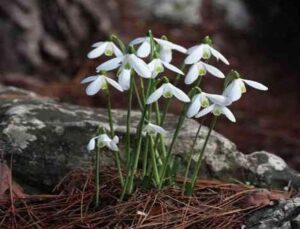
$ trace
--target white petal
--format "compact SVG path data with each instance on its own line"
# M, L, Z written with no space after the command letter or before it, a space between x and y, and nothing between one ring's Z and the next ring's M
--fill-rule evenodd
M184 83L187 84L191 84L198 78L199 74L199 70L197 64L193 64L190 68L185 78Z
M106 134L102 134L98 136L100 142L106 143L111 141L110 137Z
M120 56L122 57L116 57L105 62L99 65L96 69L97 72L100 72L101 70L105 71L109 71L115 69L119 67L121 62L124 58L124 56Z
M213 66L205 63L202 63L207 71L213 75L219 78L225 78L225 76L220 70Z
M113 50L115 55L118 57L124 56L123 55L123 54L121 50L113 43L112 44Z
M209 113L214 109L215 105L213 105L215 104L211 105L205 108L198 113L195 117L197 118L202 117Z
M113 151L119 151L119 149L117 145L114 141L110 141L107 145L108 148Z
M120 91L123 92L123 90L121 86L122 85L120 85L115 81L112 79L108 77L105 77L106 81L115 88Z
M224 63L227 65L229 65L229 63L227 59L218 51L215 49L211 47L210 48L211 52L213 56L214 56L218 59L219 59Z
M87 57L91 59L93 59L101 56L104 52L107 46L107 42L104 42L98 46L94 49L88 53Z
M118 77L118 81L121 86L123 90L128 90L130 87L130 81L131 71L130 69L126 69L124 68L120 73Z
M142 44L138 49L137 52L137 56L142 57L140 58L144 58L146 57L150 54L151 50L151 46L149 40L145 40Z
M137 73L139 75L142 77L147 78L151 78L151 72L146 63L141 59L137 57L133 54L130 54L129 59L130 63L132 67Z
M196 45L191 47L187 50L187 54L191 54L193 51L199 47L199 45Z
M193 64L197 62L202 58L203 52L203 46L201 45L196 48L194 49L193 50L185 59L184 62L186 64Z
M157 43L164 48L177 50L178 51L184 53L188 52L187 51L185 47L184 49L184 47L171 42L166 40L155 38L154 38Z
M104 78L100 76L98 76L98 78L91 83L90 83L86 89L86 94L90 96L94 95L99 91L100 91L101 88L104 81Z
M161 127L157 125L150 123L144 127L144 132L151 132L158 133L163 135L167 134L167 131Z
M259 90L267 91L268 89L266 86L258 82L250 80L247 80L243 79L244 82L251 87L252 87Z
M172 59L172 53L171 49L163 48L161 48L159 55L160 55L160 59L163 61L170 63Z
M205 93L205 94L209 100L210 100L215 104L217 104L223 106L227 106L231 104L232 102L232 100L225 96L221 95L213 94L209 94Z
M96 146L95 142L96 144L96 138L98 137L93 137L95 138L90 139L89 144L88 142L87 148L90 152L91 151L95 149L95 144Z
M222 107L221 109L223 114L231 121L234 122L236 122L236 120L232 112L226 107Z
M86 83L93 81L98 78L98 75L94 75L96 76L91 76L84 78L81 82L81 84Z
M149 64L148 62L148 67L151 72L153 72L154 71L157 64L161 62L159 59L153 59Z
M162 64L167 68L172 71L182 75L184 74L182 71L173 65L170 64L164 61L162 61Z
M172 90L173 95L178 99L184 102L190 102L190 99L183 91L169 83L168 83L170 87Z
M103 44L103 43L107 43L102 41L101 42L97 42L92 45L91 47L97 47Z
M115 137L111 140L116 144L120 143L119 142L119 137L117 136L113 136Z
M163 84L163 85L152 93L148 98L146 104L150 104L158 100L162 95L164 90L165 84Z
M226 88L223 93L223 95L227 97L233 101L233 102L238 100L240 99L242 94L240 84L238 80L233 80Z
M129 43L129 45L134 45L139 44L143 42L148 38L146 37L138 37L140 38L136 38Z
M192 102L189 107L187 111L186 116L189 118L194 117L200 110L201 106L200 95L195 95L192 101Z

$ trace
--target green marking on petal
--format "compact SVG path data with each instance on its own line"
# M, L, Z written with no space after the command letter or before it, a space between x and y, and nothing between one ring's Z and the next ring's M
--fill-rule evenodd
M204 108L209 106L209 102L207 98L203 99L201 102L201 106L204 107Z
M166 98L170 98L174 95L172 93L168 91L169 92L166 92L162 95Z
M156 66L155 68L155 72L159 73L163 72L164 68L163 67L159 65L160 66Z
M213 114L216 116L220 116L222 113L221 109L218 107L213 110Z
M108 85L106 81L105 80L102 84L101 89L103 90L107 90L108 89Z
M241 86L241 92L244 93L247 91L245 85L243 83Z
M206 73L206 69L205 68L201 68L199 71L199 75L202 76L204 76Z
M210 59L211 55L212 54L208 51L204 51L203 55L203 59L207 59L206 60Z

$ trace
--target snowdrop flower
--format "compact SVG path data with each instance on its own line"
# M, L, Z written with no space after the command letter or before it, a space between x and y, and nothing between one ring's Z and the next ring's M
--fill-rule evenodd
M129 69L123 68L125 69L122 69L118 75L118 82L121 86L123 90L128 90L130 88L130 84L131 70Z
M150 123L148 123L143 129L143 134L145 135L146 133L153 134L157 134L157 133L162 135L166 135L167 133L167 131L161 127L157 125Z
M104 54L107 56L112 56L113 54L118 57L123 55L121 51L114 43L110 41L105 41L107 42L97 42L91 46L95 48L87 54L88 58L93 59L99 57Z
M117 144L119 143L119 139L118 136L114 136L112 140L107 134L101 134L101 135L91 138L87 146L87 149L90 151L94 150L97 142L100 148L106 147L111 150L114 151L119 151Z
M165 83L161 86L150 95L147 100L146 104L150 104L156 101L162 96L166 98L171 98L173 95L178 99L183 102L190 102L190 100L188 96L181 90L170 83Z
M211 56L212 54L218 61L219 59L223 62L228 65L229 65L229 63L227 59L219 52L208 44L201 44L192 47L188 49L187 53L188 55L185 60L185 64L193 64L197 62L202 58L205 59L209 59Z
M154 38L155 42L159 45L159 49L160 59L161 59L166 62L171 62L172 58L172 50L176 50L185 54L187 50L183 47L179 45L173 43L169 41L157 38ZM137 50L137 55L142 58L149 56L151 49L150 38L148 37L139 37L141 38L137 38L130 42L130 45L134 45L141 44L139 48Z
M205 93L206 92L202 92L200 93L199 93L194 96L193 97L192 101L187 111L186 116L189 118L191 118L195 116L200 111L201 107L205 108L209 106L210 103L209 100L215 103L221 104L225 104L229 103L229 99L226 97L221 95Z
M224 96L226 96L232 100L233 102L239 100L241 97L242 93L244 93L246 92L246 88L245 84L256 89L264 91L268 90L268 88L264 85L255 81L242 79L243 78L237 78L239 79L234 79L226 88L223 93Z
M103 90L107 89L108 88L108 84L112 85L113 87L122 92L123 90L122 88L117 82L110 78L103 75L96 75L94 76L90 76L82 80L81 83L90 83L86 89L86 94L90 96L94 95L102 89Z
M178 51L182 53L186 53L188 51L182 46L178 45L166 40L155 38L155 41L159 44L160 48L159 51L160 59L166 62L170 63L172 59L172 50L174 50Z
M225 76L220 70L213 66L205 63L201 61L198 62L192 65L187 74L185 78L185 84L191 84L200 76L204 76L208 72L214 76L220 78L225 78Z
M231 122L236 122L236 120L232 112L227 108L232 102L230 99L224 96L222 97L224 97L223 101L214 100L212 105L209 106L200 111L195 117L197 118L202 117L207 114L209 113L213 113L215 116L219 116L222 114L226 116Z
M108 71L113 70L119 67L120 67L120 74L122 74L122 71L127 70L132 68L139 76L146 78L151 78L151 72L146 63L141 59L134 54L125 54L125 55L111 59L101 64L96 68L97 72L104 70L104 71ZM128 73L129 72L125 73L128 74Z
M160 73L164 71L164 67L172 71L182 75L185 74L182 71L173 65L172 65L167 62L160 60L162 59L155 58L157 59L153 59L148 65L149 68L152 73L152 78L154 78Z

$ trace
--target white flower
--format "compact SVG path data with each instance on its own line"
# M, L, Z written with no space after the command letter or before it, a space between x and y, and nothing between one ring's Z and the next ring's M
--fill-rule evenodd
M205 108L209 106L210 103L209 100L213 102L213 103L224 104L228 104L229 102L227 97L221 95L205 93L206 92L202 92L198 94L194 95L192 101L187 111L186 116L189 118L194 117L200 111L201 107Z
M215 49L210 46L211 45L205 44L201 44L192 47L188 49L187 53L188 55L185 60L185 64L193 64L197 62L202 58L205 59L209 59L211 56L212 54L218 61L219 59L223 62L228 65L229 65L229 63L227 59L219 52Z
M220 70L213 66L205 63L201 61L198 62L192 65L187 74L184 82L187 84L191 84L200 76L204 76L208 72L215 76L219 78L225 78L225 76Z
M214 100L212 105L209 106L200 111L195 117L197 118L202 117L207 114L211 112L212 113L216 116L221 116L219 115L224 114L230 121L235 122L236 122L236 120L233 114L226 106L230 105L232 103L231 100L225 97L223 101L220 101Z
M94 150L97 142L100 148L106 147L111 150L114 151L119 151L117 144L119 143L119 139L118 136L114 136L112 140L107 134L101 134L101 135L91 138L87 146L87 149L90 151Z
M183 47L179 45L173 43L169 41L157 38L153 38L160 47L159 49L160 59L166 62L171 62L172 58L172 50L176 50L185 54L187 50ZM151 49L150 38L148 37L139 37L141 38L137 38L130 42L130 45L142 44L141 45L137 50L137 55L142 58L149 56Z
M161 61L162 60L166 62L170 63L172 59L172 50L174 50L178 51L182 53L186 53L188 51L182 46L178 45L166 40L155 38L155 41L159 44L160 48L159 53Z
M147 100L146 104L150 104L156 101L162 96L166 98L171 98L173 95L178 99L184 102L190 102L190 100L188 96L181 90L170 83L165 83L161 86L151 94Z
M129 69L123 68L118 75L118 82L121 86L123 90L128 90L130 88L130 84L131 70Z
M251 87L255 88L256 89L264 91L268 90L268 88L262 84L255 81L242 79L243 78L237 78L239 79L234 79L226 88L223 93L224 96L226 96L232 100L233 102L239 100L241 97L242 93L244 93L246 92L246 88L245 83Z
M143 129L143 134L145 135L147 133L151 134L155 134L157 133L162 135L166 135L167 133L167 131L161 127L157 125L150 123L148 123Z
M105 41L107 42L97 42L91 46L95 48L87 54L88 58L93 59L99 57L104 54L107 56L112 56L113 54L118 57L123 55L121 51L114 43L110 41Z
M99 91L102 89L104 90L108 88L108 84L112 85L114 87L118 90L122 92L123 90L122 88L117 82L110 78L103 75L96 75L94 76L90 76L82 80L81 83L90 83L86 89L86 94L90 96L94 95Z
M148 65L148 66L152 73L152 78L154 78L160 73L164 71L164 67L165 67L170 70L179 74L183 75L184 73L179 69L173 65L170 64L166 62L161 60L162 59L153 59Z
M151 72L147 65L143 60L139 58L134 54L127 54L122 56L114 58L105 62L101 64L96 68L97 72L104 70L105 71L109 71L117 68L120 67L120 71L124 70L125 69L131 69L131 68L140 76L146 78L151 78Z

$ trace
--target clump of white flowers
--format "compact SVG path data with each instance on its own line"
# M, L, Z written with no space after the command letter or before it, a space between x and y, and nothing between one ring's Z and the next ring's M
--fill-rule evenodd
M260 83L250 80L243 79L237 71L231 70L226 76L222 71L208 63L212 56L228 66L230 62L214 47L212 41L208 36L204 38L203 42L188 49L167 40L165 36L156 39L149 30L147 36L134 39L126 47L118 37L112 35L109 41L98 42L93 45L93 50L87 55L91 60L102 56L113 57L101 63L96 69L97 74L83 79L81 83L88 83L86 90L87 95L91 96L101 92L107 93L109 130L100 127L97 136L91 138L87 147L89 151L96 151L96 184L97 188L96 205L99 201L99 160L102 149L110 150L115 156L116 165L118 169L123 192L121 198L133 192L137 184L136 180L151 181L153 186L159 189L168 184L173 183L176 176L172 155L172 150L185 118L200 118L212 113L209 130L190 179L188 176L193 147L190 150L190 159L187 167L183 188L186 194L191 194L198 176L207 142L219 116L223 115L232 122L236 122L235 116L228 107L241 98L242 94L246 92L246 85L256 89L266 91L267 87ZM111 87L126 95L128 99L126 133L123 139L126 148L120 152L118 147L119 138L115 135L111 109L111 100L110 93ZM163 127L166 114L174 97L183 103L182 112L178 119L174 133L166 131ZM202 79L208 75L215 76L221 80L225 78L223 91L219 93L210 93L202 91ZM133 140L131 134L131 120L132 100L135 95L139 102L141 115ZM173 50L186 55L182 68L171 64ZM180 80L190 87L189 91L180 90ZM140 163L142 167L142 177L137 177L137 173ZM165 136L171 136L171 143L166 146L165 141ZM200 124L193 143L196 143L201 126ZM185 67L190 67L185 74L184 70ZM124 178L122 170L127 172ZM165 100L159 100L162 96Z

